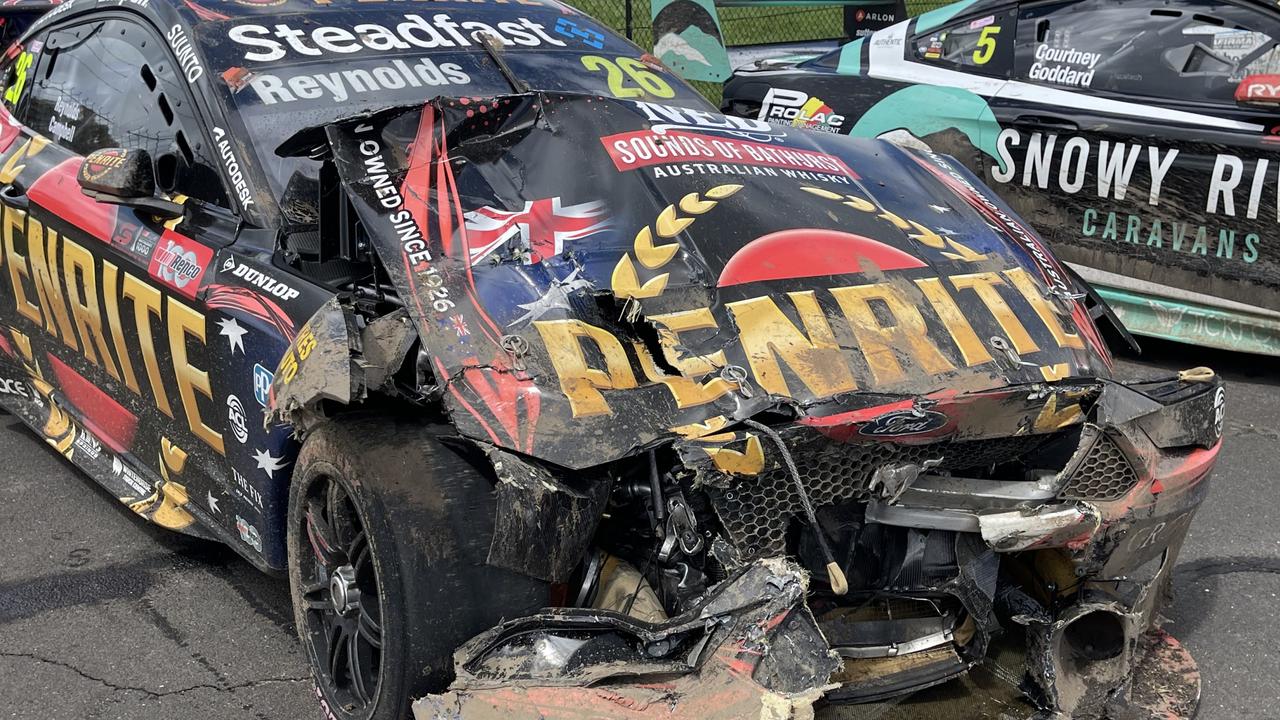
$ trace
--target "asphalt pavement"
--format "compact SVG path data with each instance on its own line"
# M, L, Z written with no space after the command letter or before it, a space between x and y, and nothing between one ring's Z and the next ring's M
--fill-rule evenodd
M141 521L55 453L15 419L0 411L0 586L0 718L75 720L198 718L318 719L319 715L294 631L285 581L261 574L224 547L166 532ZM1123 373L1135 374L1209 364L1228 379L1227 439L1210 494L1195 523L1177 569L1175 603L1167 610L1169 630L1193 651L1204 676L1202 720L1280 719L1280 492L1280 377L1276 361L1146 341L1147 353L1142 362L1123 362Z

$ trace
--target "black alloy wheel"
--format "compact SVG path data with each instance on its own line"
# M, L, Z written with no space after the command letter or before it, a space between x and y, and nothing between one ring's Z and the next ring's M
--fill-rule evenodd
M454 678L454 651L473 636L506 618L528 614L543 606L548 596L547 583L487 564L493 534L496 506L492 479L478 472L470 457L441 442L453 429L405 418L350 415L323 424L306 437L293 469L286 522L290 586L296 624L310 664L321 709L329 720L404 720L412 715L412 703L427 694L443 692Z
M372 560L372 551L364 525L348 492L338 481L318 475L307 489L305 510L301 515L301 536L307 540L313 556L302 561L302 590L307 641L316 664L317 680L349 715L364 716L377 697L382 665L382 612L377 571Z

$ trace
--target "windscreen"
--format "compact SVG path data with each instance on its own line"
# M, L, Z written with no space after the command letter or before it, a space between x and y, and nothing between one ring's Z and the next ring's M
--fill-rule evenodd
M657 101L710 109L700 95L639 49L586 17L561 6L529 2L458 5L405 4L406 12L328 11L199 23L195 33L219 76L214 80L229 111L242 117L250 143L289 221L306 222L312 214L319 164L304 158L279 158L274 149L298 130L381 109L425 102L438 97L479 98L514 92L513 81L534 90L584 93L621 98ZM487 52L478 35L492 35L501 49ZM484 114L490 109L477 101L474 112Z

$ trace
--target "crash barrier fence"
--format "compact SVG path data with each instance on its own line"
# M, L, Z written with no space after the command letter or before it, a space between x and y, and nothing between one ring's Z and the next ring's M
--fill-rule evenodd
M853 1L846 3L830 0L715 0L725 46L738 47L848 39L859 6L868 10L874 9L868 3ZM565 0L570 4L624 35L642 48L653 49L651 0ZM906 0L905 5L908 15L914 16L947 4L952 0ZM719 105L722 89L720 83L692 82L714 104Z

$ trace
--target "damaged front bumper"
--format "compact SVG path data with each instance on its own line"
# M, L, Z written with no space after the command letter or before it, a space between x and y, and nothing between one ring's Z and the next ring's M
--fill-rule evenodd
M447 693L422 698L413 705L416 719L489 718L505 720L617 717L760 718L812 718L812 706L829 687L828 679L840 665L839 657L831 651L804 602L808 586L808 573L784 559L759 560L725 581L689 611L661 625L642 624L617 613L578 609L558 610L505 623L474 638L456 653L457 680Z
M775 557L744 559L730 577L711 588L693 608L664 623L650 625L617 613L586 609L558 609L505 623L473 639L456 654L457 681L447 693L425 697L415 704L416 718L811 717L815 701L868 703L952 680L983 662L993 636L1025 636L1021 689L1036 707L1077 717L1100 717L1130 700L1134 665L1142 657L1183 539L1203 496L1221 441L1224 395L1220 382L1212 376L1137 384L1097 383L1075 423L1078 441L1059 471L1016 480L966 477L921 463L897 475L878 469L857 519L871 543L905 543L904 557L888 581L861 582L864 592L841 599L819 584L809 589L811 563ZM943 582L921 581L938 554L937 542L947 542L958 569ZM856 542L843 551L849 577L858 578Z

